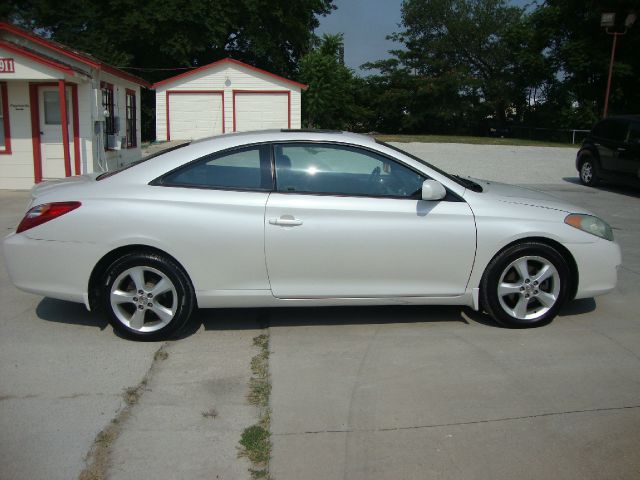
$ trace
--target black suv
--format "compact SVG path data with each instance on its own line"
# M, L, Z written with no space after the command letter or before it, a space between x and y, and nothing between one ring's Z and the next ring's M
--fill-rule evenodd
M640 115L605 118L597 123L583 142L576 158L576 166L582 183L589 186L595 186L602 180L636 185L640 184Z

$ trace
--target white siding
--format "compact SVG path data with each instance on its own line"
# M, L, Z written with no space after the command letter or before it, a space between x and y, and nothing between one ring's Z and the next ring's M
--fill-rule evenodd
M63 72L53 68L48 67L26 57L22 56L22 54L13 52L0 47L0 57L14 58L15 73L6 73L2 75L2 80L16 79L43 80L55 80L64 76Z
M233 90L268 91L291 91L291 128L301 128L301 95L300 88L286 81L237 65L223 64L179 78L158 87L156 91L156 139L162 141L167 139L166 120L166 90L174 91L187 90L224 90L224 103L225 111L224 115L225 129L227 133L233 131ZM256 100L260 101L260 96L256 96Z
M120 119L120 129L117 136L123 139L126 135L126 88L136 92L136 100L137 108L136 117L137 143L135 148L126 148L124 144L120 150L108 151L104 151L100 141L97 146L102 151L98 152L98 148L94 148L96 155L92 167L90 171L95 171L102 170L105 159L109 170L125 165L140 158L141 154L140 144L141 140L140 135L141 124L140 97L140 87L136 84L122 79L104 72L100 72L99 80L112 84L114 91L114 115ZM99 107L102 110L101 101L101 95L99 82L97 82L97 101L100 102ZM102 160L98 155L102 155Z
M28 83L19 81L7 81L8 110L11 132L11 147L12 153L8 155L0 154L0 189L27 189L34 185L34 163L32 151L31 115Z

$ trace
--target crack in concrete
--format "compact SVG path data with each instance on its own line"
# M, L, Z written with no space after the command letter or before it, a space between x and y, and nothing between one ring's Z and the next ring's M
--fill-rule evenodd
M636 275L640 275L640 272L634 270L627 267L623 265L622 264L621 269L622 269L628 272L632 273Z
M118 438L132 410L139 401L149 381L157 369L160 362L164 361L167 357L166 352L169 342L164 342L154 353L151 364L147 372L137 386L124 389L123 398L125 403L123 407L119 409L115 416L105 428L98 432L92 445L85 457L85 468L80 472L78 480L105 480L108 476L108 472L110 465L111 450L114 443Z
M61 400L72 399L91 396L97 397L104 396L104 393L75 393L65 395L48 397L48 396L41 394L12 395L0 395L0 401L33 399L40 398L44 397L53 400Z
M495 419L476 420L461 422L457 422L398 427L389 427L365 429L350 429L322 430L298 432L272 433L273 436L288 436L314 434L329 433L368 433L398 431L461 426L483 424L539 418L565 415L585 413L616 411L634 409L640 409L640 405L636 405L615 407L607 407L557 412L552 412L522 416L506 417Z

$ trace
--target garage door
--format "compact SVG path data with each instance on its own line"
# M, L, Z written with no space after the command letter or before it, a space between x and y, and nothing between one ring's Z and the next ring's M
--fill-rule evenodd
M223 128L223 98L222 93L205 92L201 93L187 92L168 92L168 136L170 140L183 140L203 138L224 133Z
M289 92L234 92L234 105L235 109L234 126L234 131L246 131L272 129L289 128Z

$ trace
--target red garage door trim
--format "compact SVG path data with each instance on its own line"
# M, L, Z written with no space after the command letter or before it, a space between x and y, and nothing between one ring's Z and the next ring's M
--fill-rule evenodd
M222 133L225 133L224 96L224 90L166 90L166 140L170 142L170 95L183 94L217 94L221 95L222 105ZM234 120L235 118L235 111L234 113Z
M280 94L288 96L288 128L291 129L291 91L289 90L232 90L233 108L233 131L236 132L236 95L239 94Z

